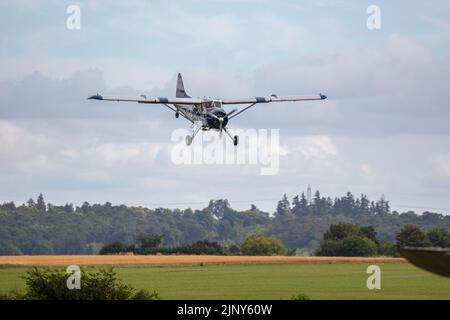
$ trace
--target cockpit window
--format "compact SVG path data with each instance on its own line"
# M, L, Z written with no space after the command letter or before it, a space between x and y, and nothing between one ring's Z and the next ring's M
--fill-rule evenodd
M209 108L213 107L213 101L204 101L203 100L202 105L204 108Z
M220 101L214 101L214 106L217 108L222 108L222 105Z

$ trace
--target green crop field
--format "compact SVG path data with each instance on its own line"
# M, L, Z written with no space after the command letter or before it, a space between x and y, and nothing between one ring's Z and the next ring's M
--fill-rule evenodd
M379 264L381 271L381 290L368 290L366 286L367 276L366 271L368 264L279 264L277 265L234 265L188 266L140 267L116 267L115 269L123 282L139 288L144 288L157 291L162 299L289 299L294 295L302 293L307 295L312 299L450 299L450 279L434 275L416 268L408 264ZM0 293L15 289L24 290L24 281L20 277L29 268L25 267L0 267Z

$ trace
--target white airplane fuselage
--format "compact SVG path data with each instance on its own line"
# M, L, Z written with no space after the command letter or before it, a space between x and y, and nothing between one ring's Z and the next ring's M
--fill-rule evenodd
M212 129L216 130L220 130L220 122L216 118L223 118L222 126L226 126L228 122L228 118L227 114L223 108L220 100L209 100L205 99L204 102L198 105L175 105L177 109L190 117L194 123L201 125L202 130L208 130ZM215 117L211 116L212 113Z

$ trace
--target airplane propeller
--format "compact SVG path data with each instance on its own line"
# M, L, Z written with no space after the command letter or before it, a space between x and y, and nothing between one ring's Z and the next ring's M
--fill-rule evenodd
M219 121L219 137L222 138L222 133L224 129L223 127L223 123L225 119L225 118L229 116L237 111L237 109L235 108L229 112L223 117L219 117L212 113L213 112L208 112L208 115L214 118Z
M223 125L224 118L222 117L220 118L219 119L219 138L222 139Z

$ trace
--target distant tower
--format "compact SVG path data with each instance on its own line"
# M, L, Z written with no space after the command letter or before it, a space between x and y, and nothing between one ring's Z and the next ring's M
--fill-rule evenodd
M311 188L309 184L308 183L307 194L307 201L308 205L311 205L311 196L312 198L311 192Z

